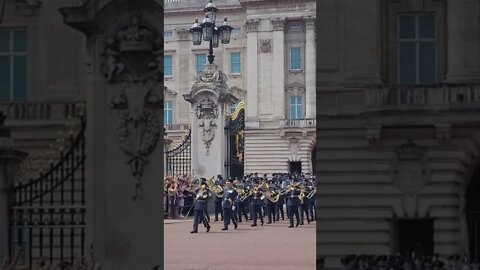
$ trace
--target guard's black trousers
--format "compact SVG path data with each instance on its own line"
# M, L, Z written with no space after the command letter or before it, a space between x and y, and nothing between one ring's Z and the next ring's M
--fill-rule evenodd
M283 208L284 204L282 203L277 203L276 206L276 219L278 222L280 218L280 214L283 221L284 219L284 210Z
M304 216L305 214L308 222L311 220L309 216L309 202L305 204L301 204L301 209L300 214L301 224L304 224Z
M252 210L253 224L256 225L257 223L257 218L260 218L262 225L264 222L262 212L262 206L260 205L252 205Z
M237 223L232 210L231 208L223 208L224 228L228 229L228 225L230 224L230 220L232 221L235 226L237 226Z
M299 206L287 206L288 213L290 224L290 226L293 226L293 216L295 215L297 223L296 222L297 227L300 222L299 211Z
M195 210L194 219L193 230L194 232L198 232L198 225L201 221L203 223L205 227L207 227L209 226L208 221L205 217L204 214L204 210Z
M273 219L274 224L275 222L275 216L276 204L268 204L267 206L268 222L271 223Z
M218 214L220 214L222 219L223 217L224 219L224 216L222 210L222 203L221 201L219 202L215 202L215 220L218 220Z
M247 209L246 211L245 203L242 202L242 203L237 202L237 205L235 211L238 218L238 221L242 222L242 213L244 216L246 221L248 220Z

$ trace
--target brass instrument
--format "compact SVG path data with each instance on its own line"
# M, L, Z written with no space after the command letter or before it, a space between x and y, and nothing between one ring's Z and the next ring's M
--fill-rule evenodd
M316 193L316 187L314 187L309 193L307 196L308 199L311 199Z
M251 190L247 193L246 191L243 196L240 197L240 201L242 201L242 202L246 199L252 194L253 190Z
M201 185L199 191L197 193L196 198L195 196L196 200L197 200L201 198L202 199L206 199L208 196L208 190L206 188L202 188L205 186Z
M222 198L223 196L223 188L221 186L217 185L216 186L213 180L214 178L214 176L207 181L207 182L209 186L211 191L219 198Z
M277 203L280 197L280 194L276 193L278 194L274 196L271 196L276 192L272 192L268 191L265 195L266 198L273 203Z

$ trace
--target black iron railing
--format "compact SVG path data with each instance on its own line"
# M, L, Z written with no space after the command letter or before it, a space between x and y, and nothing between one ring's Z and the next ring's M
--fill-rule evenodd
M69 139L70 143L69 150L65 153L61 152L58 164L51 164L49 170L35 179L30 179L28 183L17 183L10 191L9 217L10 227L10 258L15 254L17 248L21 248L23 252L23 262L30 270L37 260L44 260L51 264L61 262L73 262L78 257L83 257L85 252L85 217L86 213L85 204L85 119L80 116L81 126L79 133L75 138L72 134Z

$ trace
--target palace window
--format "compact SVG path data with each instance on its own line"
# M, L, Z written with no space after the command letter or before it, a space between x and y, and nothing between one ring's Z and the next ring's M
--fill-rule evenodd
M294 48L290 48L290 70L302 70L302 51L300 47L292 47Z
M164 125L169 125L173 124L173 105L172 107L173 101L164 101Z
M25 29L1 29L0 32L0 101L16 101L25 100L27 96L27 35Z
M230 63L231 61L230 70L231 74L240 74L241 72L241 65L240 52L234 52L230 53Z
M231 37L233 37L240 36L241 32L241 29L239 28L234 28L233 30L232 28Z
M173 75L173 59L172 55L164 55L164 77L172 77Z
M172 31L165 31L164 34L164 38L168 40L169 39L173 39L174 37L174 32Z
M290 96L289 116L289 119L302 119L303 117L303 97L301 96Z
M204 66L206 63L206 54L196 54L195 57L195 63L196 71L202 71L204 70Z
M436 32L435 15L429 14L422 14L418 15L398 15L398 22L398 83L404 85L427 84L431 84L436 82L436 56L437 52L436 43Z

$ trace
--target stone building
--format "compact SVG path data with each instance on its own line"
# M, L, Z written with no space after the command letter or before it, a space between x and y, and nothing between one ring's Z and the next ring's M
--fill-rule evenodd
M319 179L318 194L317 252L326 256L326 267L338 267L342 256L349 254L388 254L411 251L419 244L426 253L438 253L442 256L453 254L468 255L472 258L480 259L479 170L480 135L479 130L480 87L478 83L480 76L480 26L477 22L480 18L478 2L469 0L416 0L348 1L323 0L317 2L319 39L317 54L317 175Z
M312 157L315 141L315 36L314 26L316 1L282 1L219 0L214 2L219 9L218 16L227 17L233 28L231 42L214 49L215 62L227 76L230 93L237 99L226 110L234 111L236 104L243 101L245 105L245 132L244 165L245 173L260 173L287 172L291 170L298 170L305 173L312 172ZM164 113L166 128L166 141L171 143L167 150L175 147L181 140L192 120L193 112L189 103L184 100L183 95L189 91L194 81L194 74L204 68L209 45L204 41L201 46L193 46L189 30L196 17L201 22L202 9L209 1L177 1L171 0L165 2L164 30L165 34L165 104Z

